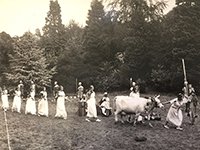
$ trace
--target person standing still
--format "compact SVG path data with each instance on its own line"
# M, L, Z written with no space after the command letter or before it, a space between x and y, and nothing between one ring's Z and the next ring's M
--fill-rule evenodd
M81 82L78 83L77 96L80 101L81 101L83 97L83 95L84 87L83 87Z
M52 102L56 102L56 101L58 97L58 92L60 89L60 88L57 81L54 82L53 92L54 100L53 98Z

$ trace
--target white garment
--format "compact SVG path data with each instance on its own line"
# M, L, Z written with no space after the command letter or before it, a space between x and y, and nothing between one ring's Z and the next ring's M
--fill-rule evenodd
M21 107L21 92L19 91L15 91L15 95L13 101L12 107L12 111L16 111L20 113Z
M141 97L140 96L139 92L136 93L132 91L129 96L132 97L137 98Z
M110 104L110 99L107 97L102 98L106 101L102 102L103 103L99 106L106 108L107 109L111 109Z
M31 91L30 94L31 98L34 99L35 99L35 91Z
M35 100L34 100L30 97L29 97L26 102L25 113L25 114L29 113L35 115L36 115L36 105Z
M177 126L181 126L183 120L182 109L181 111L180 107L183 103L184 102L180 102L176 99L178 98L176 98L170 101L171 105L171 106L168 112L166 120L172 123Z
M97 117L96 102L95 96L95 92L92 92L89 99L88 98L87 105L87 117L92 117L96 118Z
M48 103L47 99L43 98L39 101L38 106L38 114L43 116L47 116L48 118Z
M2 108L4 109L8 109L9 108L9 104L8 99L7 90L5 90L2 95L1 97L2 101Z
M45 91L41 91L40 93L42 94L42 98L40 100L38 104L38 114L44 116L48 117L48 107L47 92Z
M62 117L63 119L67 119L67 113L65 107L65 95L64 91L59 91L58 94L57 102L56 109L56 113L55 117Z

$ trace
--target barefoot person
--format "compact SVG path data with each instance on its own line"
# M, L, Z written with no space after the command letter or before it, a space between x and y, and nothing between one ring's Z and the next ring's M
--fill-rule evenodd
M19 113L21 112L21 92L19 87L18 86L15 90L13 101L12 107L12 111L15 111Z
M183 117L181 107L183 104L183 95L179 93L177 98L174 99L164 103L164 104L171 103L171 105L166 118L166 122L164 126L165 128L169 129L168 124L169 122L175 125L177 130L183 130L183 128L181 127L183 119Z
M60 118L67 119L67 114L65 106L65 94L63 90L63 86L60 86L60 90L58 91L58 95L56 109L56 113L55 117Z
M86 121L96 121L98 122L102 120L97 119L97 115L96 102L95 94L94 90L94 86L92 85L91 85L89 90L86 95L87 95L87 116Z
M39 100L38 107L38 115L40 116L44 116L48 117L48 103L47 96L46 87L43 87L43 89L40 93L41 95L41 99Z

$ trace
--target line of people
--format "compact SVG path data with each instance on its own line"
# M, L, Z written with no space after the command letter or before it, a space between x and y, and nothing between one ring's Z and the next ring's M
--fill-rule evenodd
M10 109L9 104L9 102L8 97L11 96L5 86L4 85L1 91L2 109L5 111L11 109L11 111L21 113L21 109L22 99L26 99L25 110L25 114L30 114L34 115L38 114L38 116L44 116L48 117L49 115L48 103L47 96L47 92L46 87L43 87L39 94L40 97L38 101L38 106L36 109L36 103L35 96L36 92L35 89L35 85L33 81L31 81L30 90L26 98L22 94L24 91L22 82L21 80L19 84L17 87L14 91L13 95L14 95L13 99L12 106ZM56 105L56 112L55 117L60 118L67 119L67 113L65 107L65 94L63 90L63 86L58 86L58 90L57 90L55 95Z

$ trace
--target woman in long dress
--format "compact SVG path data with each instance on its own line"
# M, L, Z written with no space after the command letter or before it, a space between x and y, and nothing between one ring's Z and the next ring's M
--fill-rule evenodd
M183 130L183 128L181 127L183 119L183 117L181 107L184 103L183 99L183 95L181 93L180 95L179 93L178 98L176 98L165 103L165 104L167 103L171 103L171 105L168 112L166 119L166 123L165 123L164 127L168 129L169 127L167 125L169 122L176 126L176 129L181 130Z
M26 103L25 112L25 114L29 114L36 115L36 106L35 99L32 98L31 95L32 94L28 95Z
M21 112L21 92L19 88L16 88L15 91L13 101L12 108L12 112L15 111L19 113Z
M94 86L92 85L91 84L90 89L87 93L88 100L87 101L87 113L86 117L87 115L86 121L96 121L98 122L102 120L97 119L97 115L96 102L95 94L94 90Z
M55 117L60 118L67 119L67 114L65 106L65 94L63 90L63 86L60 86L60 90L58 91L58 95L56 109L56 113Z
M6 111L9 109L8 95L8 91L5 86L3 86L2 93L1 92L2 106L3 110Z
M44 116L48 117L48 103L47 96L46 87L44 87L43 91L40 92L41 96L41 98L38 104L38 115L41 116L39 115Z

